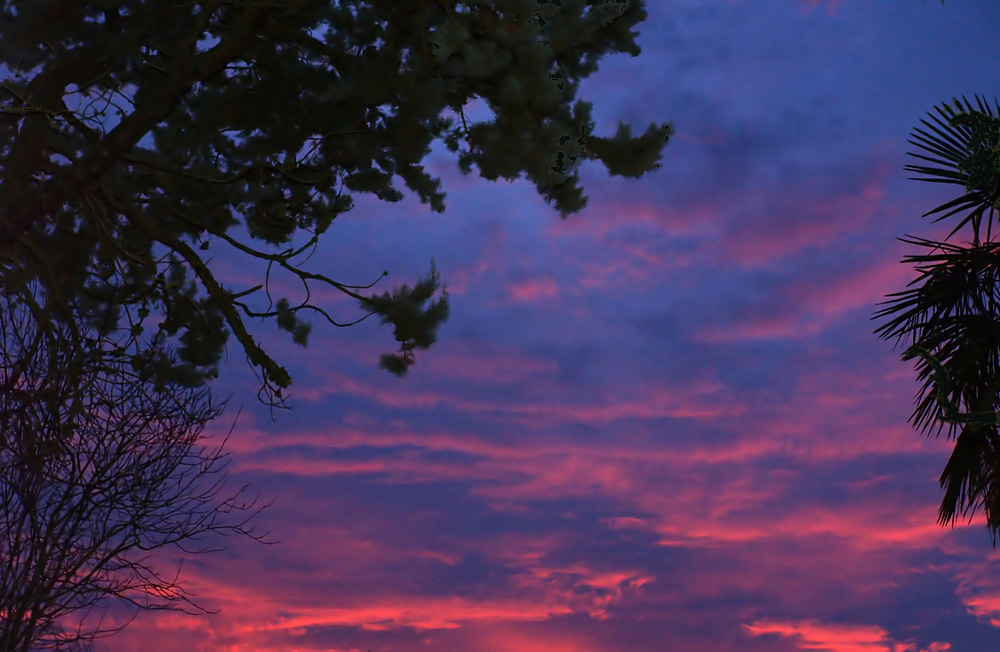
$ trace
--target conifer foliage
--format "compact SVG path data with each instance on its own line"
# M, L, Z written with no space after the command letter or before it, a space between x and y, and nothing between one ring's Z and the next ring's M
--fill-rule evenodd
M353 206L353 197L367 193L385 201L399 201L405 188L440 212L446 195L422 162L435 141L443 141L465 173L475 170L486 179L528 179L563 217L582 208L586 201L578 173L584 159L601 160L611 174L637 177L656 167L672 127L654 123L636 137L625 124L608 137L595 135L590 103L577 97L580 84L609 53L639 54L634 28L647 16L641 0L204 0L53 0L24 2L0 1L0 61L9 72L0 89L0 282L9 296L37 281L50 297L61 298L84 315L113 315L121 327L174 345L135 349L133 363L153 377L194 386L215 375L230 331L260 374L265 401L280 402L291 377L246 330L247 318L271 319L299 345L308 342L310 313L338 326L346 325L307 297L318 284L339 290L394 328L400 351L382 357L382 367L401 375L414 362L413 350L430 346L449 309L437 272L391 292L371 293L371 285L348 285L327 276L319 263L305 261L334 220ZM268 275L242 288L221 282L211 257L224 247L267 265ZM305 301L271 296L270 271L296 274L306 291ZM471 121L464 109L479 99L493 111L489 120Z

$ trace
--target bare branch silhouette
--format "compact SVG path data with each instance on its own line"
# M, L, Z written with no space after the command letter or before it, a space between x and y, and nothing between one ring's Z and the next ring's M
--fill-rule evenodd
M38 320L47 305L33 297L7 297L0 302L0 648L6 652L34 649L72 649L94 638L114 633L125 624L107 625L94 615L115 599L139 609L174 609L197 614L205 611L183 588L177 572L167 574L155 564L150 552L172 545L188 554L216 551L219 542L208 535L239 533L262 541L249 522L263 508L245 485L230 495L225 492L227 456L223 451L225 439L212 448L204 446L203 425L220 415L224 406L213 401L206 389L160 386L136 370L124 349L108 334L97 331L82 320Z

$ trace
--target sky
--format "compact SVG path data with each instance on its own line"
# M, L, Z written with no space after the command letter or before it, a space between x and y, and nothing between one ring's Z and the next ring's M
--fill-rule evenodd
M981 518L951 528L937 525L938 479L951 443L923 436L907 423L917 388L913 363L873 334L875 304L916 276L900 259L912 249L895 238L948 233L919 215L952 196L953 190L907 180L907 136L928 110L956 96L1000 95L1000 7L988 0L675 0L649 3L639 57L610 56L580 92L593 102L598 134L611 135L622 120L642 130L651 121L671 120L676 130L658 170L639 180L610 177L596 163L584 165L589 207L563 220L525 182L495 183L462 174L443 147L429 158L448 193L446 213L436 214L413 197L392 205L363 199L332 226L311 264L345 283L367 283L388 269L387 286L416 280L433 258L448 287L453 314L404 380L377 369L378 354L392 349L391 330L370 320L347 330L316 324L308 349L296 347L271 326L258 330L270 353L293 373L292 410L273 415L256 402L257 383L235 348L213 390L231 398L229 412L209 429L219 437L232 426L230 487L248 483L272 504L256 521L278 544L228 538L221 553L184 558L181 578L213 616L143 613L123 633L99 643L97 650L287 651L689 652L966 652L1000 647L1000 559ZM358 316L354 303L329 295L330 309L345 318ZM221 276L239 277L239 259L218 259ZM181 559L177 552L162 552L166 569Z

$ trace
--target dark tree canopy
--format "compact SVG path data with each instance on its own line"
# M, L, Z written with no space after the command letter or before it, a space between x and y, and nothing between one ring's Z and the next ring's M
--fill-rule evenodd
M654 168L672 127L654 123L636 138L625 124L609 137L595 135L590 103L576 97L579 85L608 53L639 54L634 28L647 16L641 0L257 0L188 2L175 0L0 0L0 62L12 72L0 89L0 281L9 295L36 281L53 297L64 297L85 315L106 315L109 306L120 327L173 343L178 359L167 364L158 347L136 348L133 362L153 374L196 385L214 375L230 330L260 374L265 395L278 401L291 379L247 331L245 318L271 318L299 344L307 343L309 312L342 326L319 305L270 295L267 279L252 287L229 288L218 279L210 257L223 246L299 277L306 291L318 282L338 289L393 326L400 351L383 356L382 366L401 375L412 364L414 349L429 347L449 310L435 270L417 284L378 294L334 280L302 262L334 219L352 207L352 195L368 193L386 201L399 201L405 187L438 212L444 209L444 191L422 164L433 142L444 141L465 173L475 170L486 179L526 178L564 216L585 206L578 170L584 159L600 159L611 174L637 177ZM492 119L470 122L464 108L479 98L492 109Z
M900 239L924 251L904 258L903 263L916 263L919 276L910 285L915 287L892 294L875 316L887 320L875 331L882 339L910 340L904 359L918 358L918 378L923 383L910 421L924 431L936 425L938 435L947 426L947 437L955 439L955 448L939 480L945 492L939 514L941 524L953 523L982 509L995 539L1000 530L1000 329L1000 246L991 227L1000 215L1000 106L977 97L974 104L965 99L939 105L914 131L910 141L918 150L910 154L919 162L905 167L922 181L961 186L961 195L925 213L939 221L955 217L957 223L944 242L914 237ZM948 241L960 231L969 238L961 244Z

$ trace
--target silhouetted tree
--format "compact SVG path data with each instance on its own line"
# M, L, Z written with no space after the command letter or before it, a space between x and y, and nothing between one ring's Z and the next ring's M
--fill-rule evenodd
M414 350L430 346L449 311L435 271L415 285L374 296L302 265L335 218L352 207L352 193L368 193L388 202L401 199L398 180L436 211L444 210L444 192L422 164L434 141L444 141L465 174L475 169L488 180L527 178L564 216L585 206L577 170L584 159L600 159L611 174L637 177L656 167L671 126L654 123L638 138L623 124L612 138L595 136L590 103L576 100L579 84L608 52L639 53L633 28L647 16L641 0L205 0L58 0L0 1L0 61L13 72L0 88L7 100L0 112L0 278L8 291L35 280L52 296L117 307L116 317L139 329L150 312L164 316L154 327L175 340L176 360L145 360L193 386L214 373L230 330L261 376L264 399L279 402L291 378L246 331L245 318L269 318L304 346L311 326L301 317L310 310L338 327L344 324L310 301L309 290L316 282L339 290L394 327L399 352L382 356L382 366L400 375L413 363ZM269 275L251 287L235 289L221 283L206 250L221 246L267 264ZM300 302L270 295L270 270L283 270L301 279L305 297ZM471 121L465 108L482 99L493 117Z
M91 639L116 632L125 625L105 625L99 611L115 600L142 609L171 609L197 613L203 610L184 590L176 573L163 574L151 558L151 551L174 545L185 554L212 551L207 535L238 533L261 539L248 525L259 509L256 499L246 499L246 486L231 495L223 495L227 460L221 445L210 449L203 444L202 427L222 411L205 390L168 385L160 389L134 369L120 342L78 319L49 320L46 305L28 296L0 300L0 651L13 652L41 649L76 649Z
M923 248L925 253L906 256L903 263L915 263L920 276L909 284L917 287L890 294L886 306L874 315L888 320L875 331L881 338L911 341L903 359L918 358L918 379L923 381L910 421L924 432L936 422L938 435L947 426L947 436L955 439L955 447L939 481L945 492L938 517L943 525L983 510L995 544L1000 527L1000 391L1000 242L993 240L992 226L1000 206L1000 107L977 97L975 106L966 99L937 107L913 133L911 142L919 151L910 154L921 162L906 167L918 180L962 186L964 194L925 213L937 221L954 217L959 221L943 242L911 236L900 240ZM947 241L964 228L970 240L962 245Z

